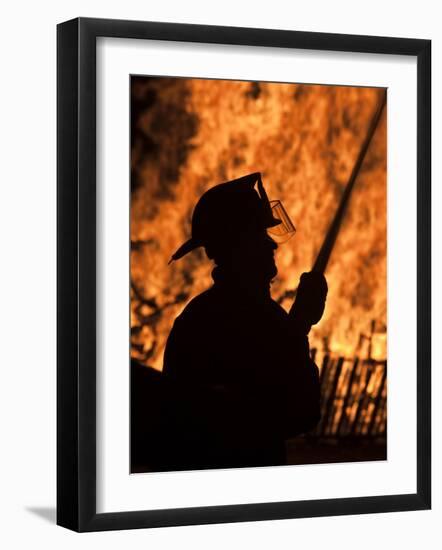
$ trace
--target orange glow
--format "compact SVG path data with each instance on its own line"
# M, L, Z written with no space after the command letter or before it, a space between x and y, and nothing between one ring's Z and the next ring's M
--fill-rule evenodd
M190 234L190 220L193 207L202 193L215 184L260 170L270 200L281 199L297 229L296 235L276 251L279 273L272 286L272 296L288 310L292 299L282 299L285 293L296 288L301 273L311 268L349 177L379 99L379 90L368 88L185 79L158 79L133 82L133 96L140 106L133 121L137 131L132 144L132 172L134 176L131 209L131 278L133 284L131 294L132 356L161 371L164 345L174 319L190 299L210 286L212 265L201 250L167 266L171 255ZM380 360L386 357L386 109L358 177L347 213L326 273L329 289L326 311L322 320L310 333L310 346L350 358L359 353ZM143 140L154 142L148 154L143 153ZM375 391L378 383L374 378L367 388L368 393Z

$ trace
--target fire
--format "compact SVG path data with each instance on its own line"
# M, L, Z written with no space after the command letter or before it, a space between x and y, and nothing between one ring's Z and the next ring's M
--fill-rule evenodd
M279 273L272 286L272 296L288 310L292 299L285 297L296 287L301 273L311 268L349 177L379 99L379 90L370 88L187 79L139 78L132 81L131 321L132 327L132 355L148 365L161 369L164 345L174 319L192 297L210 286L212 265L201 250L190 254L178 262L168 265L171 254L190 234L190 220L193 207L201 194L215 184L255 171L260 171L270 199L281 199L297 229L296 236L278 248L276 257ZM350 204L326 273L330 292L324 317L310 335L311 346L349 357L363 351L380 360L386 356L386 120L385 110L354 188Z

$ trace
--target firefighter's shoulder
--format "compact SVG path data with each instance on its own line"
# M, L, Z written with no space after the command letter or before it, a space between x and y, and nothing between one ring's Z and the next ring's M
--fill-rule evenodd
M176 319L179 323L188 320L199 318L204 318L207 314L213 308L214 304L213 294L209 289L191 299L181 313Z

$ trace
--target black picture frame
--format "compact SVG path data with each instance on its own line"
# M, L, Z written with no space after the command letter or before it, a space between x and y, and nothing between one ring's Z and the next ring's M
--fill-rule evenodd
M431 186L431 40L349 35L182 24L80 18L62 23L57 27L57 178L58 182L57 211L57 285L57 523L76 532L311 517L430 509L431 504L431 388L430 293L431 279L430 240ZM295 48L330 51L387 54L417 57L417 322L417 493L366 497L234 505L108 513L96 513L96 237L96 37L110 37L237 45Z

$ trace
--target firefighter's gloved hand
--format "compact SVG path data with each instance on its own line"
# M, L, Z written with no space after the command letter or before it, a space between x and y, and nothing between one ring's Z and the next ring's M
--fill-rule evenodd
M324 312L328 288L326 280L322 273L312 272L306 272L301 275L294 304L291 309L290 314L299 326L305 327L307 334L313 324L317 324L322 317Z

